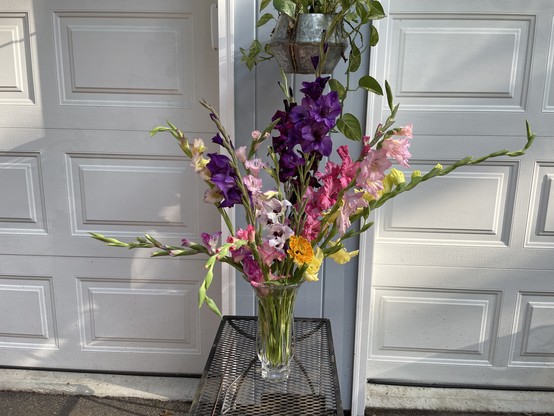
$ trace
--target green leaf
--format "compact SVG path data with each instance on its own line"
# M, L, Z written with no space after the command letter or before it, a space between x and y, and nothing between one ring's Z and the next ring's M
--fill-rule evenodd
M373 1L371 5L371 8L369 14L369 19L373 20L377 20L382 19L386 17L383 7L379 1Z
M206 303L210 309L220 317L222 317L222 314L215 303L211 298L207 297L206 296L205 301Z
M378 44L379 38L379 34L375 26L371 26L371 32L369 42L370 46L375 46Z
M351 44L351 49L349 57L349 61L348 70L350 72L356 72L359 68L361 64L361 55L360 51L356 45L355 44Z
M359 87L363 88L370 92L372 92L378 95L383 95L383 92L381 87L377 80L376 80L372 77L368 75L366 75L359 79Z
M385 87L388 105L392 113L393 110L393 96L392 91L390 87L390 84L385 79Z
M262 1L260 5L260 9L259 10L261 11L265 9L271 2L273 0L262 0Z
M353 114L345 113L337 122L337 127L342 134L349 139L356 141L361 141L362 137L361 125L357 118Z
M345 87L337 80L333 78L332 77L329 81L329 85L331 90L337 92L340 100L341 100L346 97L347 92Z
M365 22L368 17L368 12L364 5L361 3L356 3L355 9L356 7L356 13L360 16L361 22L365 23Z
M296 9L296 5L294 1L288 0L273 0L273 5L275 9L279 12L287 15L292 18L294 18L295 13Z
M255 56L262 50L262 46L260 41L256 40L254 40L251 45L249 49L248 54L250 57L254 57Z
M267 13L263 15L262 15L256 24L256 27L260 27L266 24L266 23L274 18L272 14L271 13Z

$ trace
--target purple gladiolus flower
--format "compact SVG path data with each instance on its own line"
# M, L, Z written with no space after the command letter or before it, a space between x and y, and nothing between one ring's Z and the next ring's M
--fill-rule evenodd
M218 133L212 138L212 142L214 143L222 146L223 144L223 140L219 133Z
M340 114L341 110L341 106L339 100L337 91L331 91L329 94L323 95L317 100L316 105L310 110L310 114L316 121L320 122L324 122L328 127L330 129L334 127L336 123L336 119Z
M315 55L310 58L311 60L312 65L315 71L317 68L319 64L320 59L319 55Z
M218 241L220 236L222 232L221 231L211 234L203 232L201 235L202 240L203 244L208 250L209 254L214 254L216 251Z
M299 90L306 95L316 101L321 95L330 77L319 77L313 82L302 82L303 88Z
M279 165L279 178L281 182L286 182L288 179L297 175L297 168L305 163L305 160L293 151L288 151L288 152L280 154Z
M224 198L219 207L230 207L242 203L240 190L236 183L236 175L230 163L230 159L226 156L215 153L211 153L207 155L210 159L210 160L206 166L211 174L211 182L215 184L220 191Z
M332 142L330 136L328 135L329 129L325 123L321 122L315 122L310 125L305 125L302 129L302 136L303 140L302 145L302 150L307 153L312 152L317 152L324 156L330 156L332 149Z

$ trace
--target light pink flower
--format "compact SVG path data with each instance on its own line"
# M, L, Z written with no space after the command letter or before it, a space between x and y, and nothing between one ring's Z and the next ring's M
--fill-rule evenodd
M407 150L410 146L410 140L412 137L412 133L411 124L399 130L397 134L392 137L402 137L400 138L390 138L383 140L382 144L382 148L386 153L386 157L395 159L401 166L409 167L408 161L411 156L410 152Z
M412 139L413 135L413 124L409 124L395 131L395 135L400 136L404 136L409 139Z
M366 207L368 203L363 197L363 193L358 192L356 193L351 193L344 195L343 201L343 205L339 211L339 215L336 220L338 224L339 230L339 235L344 235L351 224L350 217L360 208Z
M246 160L245 165L245 166L253 176L258 177L261 170L267 167L267 165L260 159L254 159L250 160Z
M356 185L360 188L371 194L377 199L377 192L383 189L382 181L385 176L385 171L393 164L387 159L385 151L379 150L371 149L366 156L360 163L360 172L357 178Z
M242 146L235 150L235 154L238 160L242 162L243 164L246 163L247 159L246 152L246 147L244 146Z
M263 185L262 180L252 175L247 175L243 178L243 182L247 189L253 194L259 194Z

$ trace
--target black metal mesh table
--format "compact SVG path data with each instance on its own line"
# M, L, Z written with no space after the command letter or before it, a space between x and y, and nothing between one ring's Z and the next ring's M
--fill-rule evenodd
M343 415L330 323L328 319L295 318L295 328L296 350L288 380L284 382L273 382L262 379L260 365L256 353L255 342L258 320L254 317L225 316L222 320L191 408L190 415L292 415Z

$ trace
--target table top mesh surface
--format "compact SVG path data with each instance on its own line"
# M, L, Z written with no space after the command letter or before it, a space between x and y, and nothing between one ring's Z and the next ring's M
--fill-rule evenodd
M261 368L256 353L255 342L257 327L257 319L252 317L224 317L218 332L189 415L289 415L293 416L306 415L343 415L329 320L325 319L295 318L295 354L291 367L291 372L288 380L284 382L267 381L261 378Z

